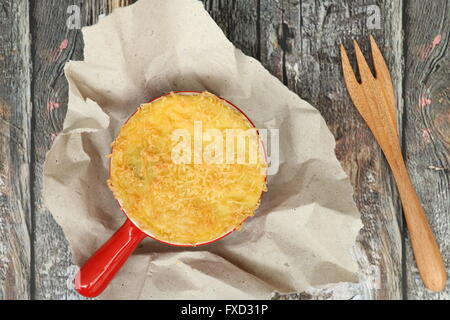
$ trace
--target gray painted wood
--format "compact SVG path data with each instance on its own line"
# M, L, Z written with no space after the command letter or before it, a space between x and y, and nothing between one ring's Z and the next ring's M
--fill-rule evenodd
M7 299L30 299L31 270L30 266L31 254L30 237L32 226L30 215L30 188L29 181L30 159L30 80L30 54L29 50L28 5L27 1L3 1L0 5L0 300Z
M206 9L214 20L221 28L230 41L232 41L235 46L240 49L246 54L259 59L260 55L259 30L259 0L236 0L232 1L210 0L202 0Z
M450 97L449 79L450 61L450 51L448 47L450 36L450 2L445 0L438 1L418 1L406 2L405 13L405 121L404 136L405 152L408 168L415 186L436 236L448 271L450 271ZM425 289L420 278L408 240L406 254L407 299L450 299L450 283L448 282L445 291L437 294Z
M360 296L366 299L398 299L402 297L402 274L401 219L397 196L384 158L372 135L350 100L343 82L340 64L339 44L343 42L348 50L352 39L357 39L367 53L368 35L373 33L388 61L397 88L401 88L401 9L402 1L391 1L381 2L360 0L360 1L267 0L261 2L261 24L262 60L268 69L301 97L320 110L336 139L336 154L354 187L354 199L361 213L364 225L355 252L360 268L361 279ZM375 16L379 10L381 19L379 26ZM399 89L396 96L402 97ZM401 102L399 112L401 116Z
M48 210L44 207L42 195L42 172L45 155L51 145L52 141L61 129L67 106L67 85L63 72L64 65L68 60L82 57L82 42L80 30L70 30L66 27L67 11L68 6L72 4L81 5L81 1L32 1L30 13L33 26L32 30L33 82L33 137L34 171L33 181L34 199L35 230L34 245L35 256L33 268L35 273L34 294L34 299L67 299L78 298L70 287L71 265L71 258L66 240L60 228L56 223ZM47 19L51 12L52 19Z

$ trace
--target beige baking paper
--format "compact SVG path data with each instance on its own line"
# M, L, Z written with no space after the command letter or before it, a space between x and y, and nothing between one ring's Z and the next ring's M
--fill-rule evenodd
M142 104L162 94L175 90L207 90L233 102L250 117L258 128L280 128L280 171L268 180L269 192L265 194L260 208L241 230L216 243L192 249L175 248L146 239L125 265L100 298L111 299L268 299L275 291L287 293L332 283L357 281L357 267L351 253L361 222L352 197L353 190L334 153L335 141L318 111L289 90L256 60L245 55L230 42L197 0L142 0L133 5L117 10L94 26L83 29L85 45L85 61L71 61L64 70L70 86L68 111L63 131L56 139L45 163L45 202L67 236L76 264L81 265L126 220L106 184L108 176L108 160L105 156L110 153L110 145L124 121Z

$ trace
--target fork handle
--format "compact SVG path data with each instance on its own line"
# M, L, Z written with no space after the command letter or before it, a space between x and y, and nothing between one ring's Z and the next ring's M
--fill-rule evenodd
M402 157L396 157L395 161L392 161L391 167L397 186L400 196L412 246L419 272L424 283L427 288L433 291L438 292L443 290L446 284L446 269L438 246L433 233L410 178L406 167Z

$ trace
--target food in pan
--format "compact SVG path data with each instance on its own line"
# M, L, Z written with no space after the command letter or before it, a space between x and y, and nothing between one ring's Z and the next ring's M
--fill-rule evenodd
M250 122L242 113L220 98L207 92L193 94L181 93L172 93L150 103L142 105L134 115L124 124L112 146L111 162L109 186L125 212L132 221L156 239L173 244L184 245L197 245L215 240L237 228L258 208L262 193L266 191L265 174L266 165L263 149L258 135ZM237 136L235 132L240 133L244 132L248 133L244 138ZM252 154L256 149L257 157Z

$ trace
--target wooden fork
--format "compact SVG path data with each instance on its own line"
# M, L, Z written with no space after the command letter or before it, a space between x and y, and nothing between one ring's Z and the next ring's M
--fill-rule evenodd
M400 196L414 254L421 277L426 287L431 290L437 292L442 291L446 284L446 272L442 257L434 236L409 176L404 161L397 132L395 98L391 77L384 59L374 39L370 36L372 54L376 77L374 77L356 41L354 43L357 62L362 83L358 82L353 71L344 47L340 45L344 79L350 95L353 102L369 127L382 150L391 168Z

